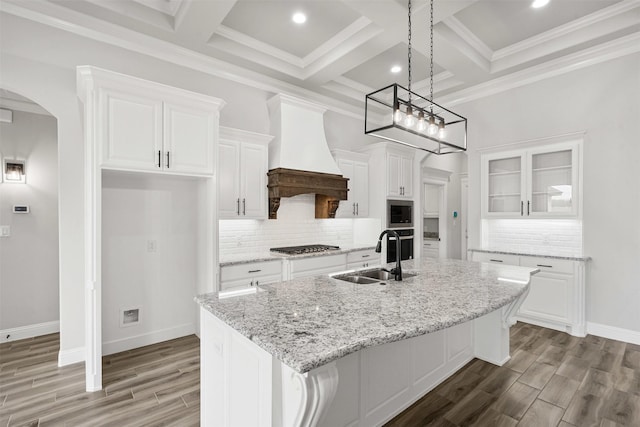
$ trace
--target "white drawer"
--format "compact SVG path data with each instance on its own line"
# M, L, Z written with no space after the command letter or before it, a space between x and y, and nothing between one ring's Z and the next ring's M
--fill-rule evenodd
M423 240L423 247L425 248L429 248L438 249L439 247L440 242L436 240Z
M359 262L364 262L379 263L380 254L375 252L375 250L372 249L368 250L362 250L351 252L347 254L347 263L349 264Z
M249 280L254 277L263 276L281 275L282 271L282 263L279 259L272 261L265 261L253 263L249 263L226 266L221 267L221 282L234 281L248 278Z
M569 274L573 274L574 270L574 263L573 261L539 257L521 256L520 259L520 265L526 267L539 268L541 272L543 271Z
M479 252L473 252L473 260L479 262L483 262L499 264L512 265L516 266L520 265L520 257L516 255L502 254L489 253Z
M321 270L321 269L337 267L340 269L344 269L346 264L346 257L343 253L338 255L320 256L315 256L307 258L291 260L291 268L292 272L296 272L314 270Z

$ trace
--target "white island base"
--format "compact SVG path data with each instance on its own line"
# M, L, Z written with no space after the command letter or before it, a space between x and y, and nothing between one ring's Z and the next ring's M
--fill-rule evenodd
M500 366L509 360L509 329L513 315L526 295L526 293L512 303L477 319L428 334L363 349L301 374L292 369L201 307L201 425L205 427L214 426L252 427L283 426L372 426L384 424L446 379L475 357Z

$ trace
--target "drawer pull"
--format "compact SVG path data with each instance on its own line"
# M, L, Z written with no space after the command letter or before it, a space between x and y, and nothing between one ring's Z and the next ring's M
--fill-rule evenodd
M366 255L362 255L362 258L365 258L370 257L370 254Z
M553 266L552 265L538 264L536 265L539 267L553 268Z
M496 259L490 259L491 262L497 262L501 263L505 261L497 259Z
M249 270L248 273L256 273L261 271L261 269L256 269L258 270Z

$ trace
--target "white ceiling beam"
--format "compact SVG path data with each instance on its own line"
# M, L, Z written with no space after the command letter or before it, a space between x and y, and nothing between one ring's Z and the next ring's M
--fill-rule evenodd
M200 45L206 44L235 4L237 0L223 0L207 1L185 0L176 14L174 28L177 35L182 39L192 43L196 43Z

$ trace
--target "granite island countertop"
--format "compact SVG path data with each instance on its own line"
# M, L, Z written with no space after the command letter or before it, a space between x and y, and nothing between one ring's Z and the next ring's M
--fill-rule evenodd
M364 348L397 341L429 333L463 323L491 312L514 301L527 289L530 276L539 270L531 268L474 263L456 260L439 260L426 258L419 260L403 261L403 271L419 273L401 282L389 281L386 285L374 284L355 284L332 278L326 275L303 278L259 287L263 291L236 297L219 299L216 292L197 296L196 300L202 307L299 373L306 372Z
M573 255L568 255L554 254L550 252L546 253L542 252L537 252L518 250L508 250L486 249L469 248L468 251L473 252L490 253L497 254L510 255L525 256L545 258L554 259L585 262L590 261L591 257L587 256Z

